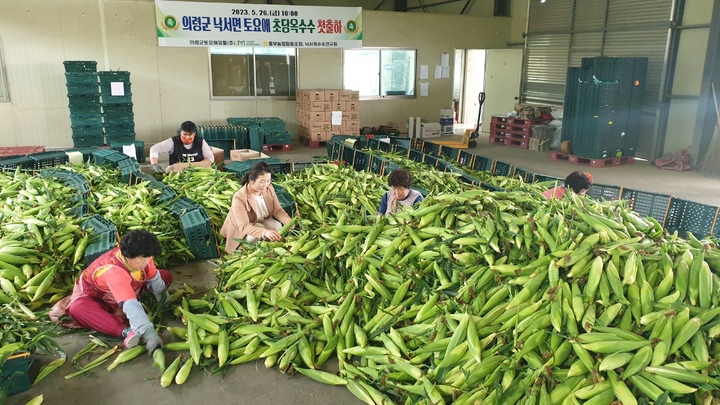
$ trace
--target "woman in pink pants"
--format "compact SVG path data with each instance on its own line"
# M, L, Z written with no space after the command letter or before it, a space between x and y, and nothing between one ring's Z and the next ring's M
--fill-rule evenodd
M61 300L51 310L51 319L58 322L61 315L70 315L76 325L110 335L123 337L125 347L135 347L143 340L149 353L162 346L162 342L137 297L143 291L150 291L160 300L167 297L167 288L173 280L171 274L165 270L158 270L155 266L153 257L161 252L159 241L153 233L145 230L135 230L129 232L120 239L120 246L107 252L92 262L76 281L72 295Z

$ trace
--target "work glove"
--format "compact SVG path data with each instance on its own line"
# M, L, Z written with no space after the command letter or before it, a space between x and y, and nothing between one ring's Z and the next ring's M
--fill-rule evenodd
M155 172L162 173L164 172L163 168L158 164L153 164L152 166L155 171Z
M162 341L159 335L155 331L154 329L148 329L143 336L145 340L145 346L148 353L151 357L155 350L163 347Z

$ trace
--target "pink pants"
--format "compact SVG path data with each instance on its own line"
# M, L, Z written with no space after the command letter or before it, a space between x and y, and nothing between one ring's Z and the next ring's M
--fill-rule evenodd
M68 307L68 312L76 322L76 323L85 328L91 329L108 335L117 336L121 336L124 329L129 326L129 321L123 316L116 315L111 308L106 302L96 300L90 297L85 296L77 299ZM172 276L170 272L165 270L158 270L167 288L172 282Z

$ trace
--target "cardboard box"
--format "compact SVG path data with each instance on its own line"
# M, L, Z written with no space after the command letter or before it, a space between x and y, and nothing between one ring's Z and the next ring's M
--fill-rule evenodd
M344 134L344 126L342 125L332 125L330 129L330 131L334 134Z
M359 120L349 120L345 121L344 119L343 124L343 129L351 131L359 131L360 129L360 124Z
M312 102L323 101L325 101L325 91L321 90L306 90L306 93L305 100Z
M223 163L225 159L224 156L224 150L220 148L210 146L213 153L214 159L214 163L217 164Z
M442 128L439 123L422 123L421 126L421 133L420 137L425 138L440 137Z
M343 111L346 109L344 101L333 101L331 104L331 110L334 111Z
M328 112L320 111L314 111L309 113L309 121L312 122L322 122L329 121L328 115L329 113Z
M212 163L204 161L199 161L201 162L185 163L177 163L173 165L167 167L166 171L173 171L177 172L182 171L191 166L202 167L211 167Z
M344 135L357 136L361 135L359 130L346 130L345 132L344 130Z
M263 158L269 158L269 156L261 152L249 149L240 149L236 150L230 150L230 159L233 161L244 161Z
M339 90L326 90L324 93L325 98L324 101L335 102L339 100Z
M310 140L320 142L329 140L332 136L332 133L329 131L312 131L310 134Z
M306 110L309 111L330 111L332 106L330 102L309 102L307 105Z
M353 112L358 111L360 106L358 101L346 101L345 104L345 110Z
M311 132L322 131L327 131L331 130L331 124L328 120L323 122L311 122L309 128Z
M355 91L354 91L343 90L339 91L339 100L344 101L348 101L359 100L359 92Z

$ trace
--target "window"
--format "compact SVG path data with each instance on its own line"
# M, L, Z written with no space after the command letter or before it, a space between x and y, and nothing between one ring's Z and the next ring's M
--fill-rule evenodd
M402 49L364 49L344 50L343 73L345 89L359 91L361 97L369 98L376 97L415 97L416 50Z
M242 97L279 97L294 98L296 90L296 48L264 48L234 47L232 48L210 48L211 98Z
M9 97L7 89L7 84L5 78L5 71L3 62L2 57L2 51L0 48L0 101L9 101Z
M511 0L494 0L494 12L493 16L502 17L511 17L510 9L511 5Z

